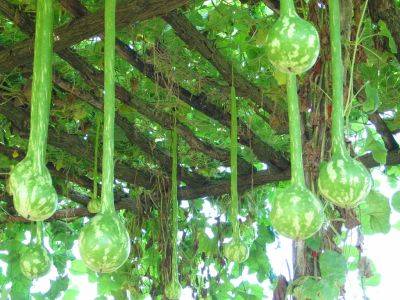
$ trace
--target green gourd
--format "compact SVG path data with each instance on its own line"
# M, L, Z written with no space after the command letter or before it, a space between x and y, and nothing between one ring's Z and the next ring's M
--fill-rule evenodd
M246 244L241 238L240 233L239 223L237 218L239 213L238 197L237 180L238 173L237 164L238 135L237 130L237 106L235 89L232 85L231 90L231 145L230 149L231 169L231 212L230 217L232 225L233 231L233 237L232 241L224 246L224 255L228 260L239 263L246 261L249 255L249 249Z
M91 219L89 223L85 225L80 234L79 241L79 249L81 257L87 266L94 271L98 272L107 273L113 272L122 266L128 258L131 246L128 232L115 211L113 190L114 176L114 130L115 108L115 75L114 71L115 61L115 0L105 0L105 85L104 108L104 116L102 174L101 212Z
M298 95L297 90L296 73L287 73L287 91L289 122L290 144L291 177L291 183L289 187L278 191L273 202L270 216L272 224L279 233L287 237L298 240L307 239L318 231L321 227L324 221L323 208L318 198L306 187L303 168L301 130ZM288 17L296 18L298 24L302 24L294 9L293 0L281 1L282 14L282 18ZM296 34L289 40L296 45L303 43L304 39ZM313 56L318 57L319 47L314 49ZM313 65L310 63L307 67L302 69L302 73ZM282 20L278 20L278 25L282 26ZM299 43L292 38L299 37ZM287 31L287 26L283 28ZM293 28L298 29L297 25ZM306 30L305 35L308 35Z
M172 172L171 195L172 209L171 228L172 240L171 238L172 247L171 270L171 275L170 282L167 283L165 290L165 294L168 299L179 299L182 290L181 286L179 282L178 273L178 253L177 246L178 224L178 199L177 195L178 187L177 179L178 157L178 139L176 125L176 116L174 126L172 133Z
M370 191L373 183L372 178L368 170L359 162L351 157L345 146L344 139L343 98L343 72L340 35L340 13L338 0L329 0L329 7L332 61L333 104L332 117L332 157L330 161L321 164L318 182L319 191L325 199L338 206L344 208L353 208L366 198Z
M36 243L33 243L33 236L31 237L31 241L22 254L19 262L21 271L27 278L32 279L36 279L40 277L44 276L49 273L52 263L52 259L48 251L43 245L43 222L37 222L36 227L37 234L36 235Z
M37 0L37 7L35 35L33 76L31 104L30 136L27 154L25 158L12 169L8 183L8 190L12 194L14 206L17 212L25 218L34 221L41 221L47 219L55 212L57 205L57 194L53 186L50 173L46 166L46 152L50 106L52 87L52 54L53 24L53 5L52 1L46 0Z
M99 116L96 116L96 127L95 146L94 161L93 182L93 196L91 200L89 202L87 206L89 212L95 214L100 212L101 210L101 202L97 196L98 186L98 182L97 178L98 174L98 152L99 144L100 130L101 120Z
M269 31L266 41L266 49L267 57L275 68L282 72L300 74L310 69L315 63L319 55L320 45L318 32L312 24L300 18L297 14L292 0L281 1L281 15L277 21Z

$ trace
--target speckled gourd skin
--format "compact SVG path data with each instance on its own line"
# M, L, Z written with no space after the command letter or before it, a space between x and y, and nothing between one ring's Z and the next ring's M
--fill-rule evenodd
M246 243L242 241L239 239L233 239L232 241L224 246L224 256L230 261L238 263L241 263L247 260L249 256L249 249Z
M340 9L338 0L329 0L329 12L331 43L332 59L332 87L333 92L332 99L332 158L329 162L321 164L318 182L319 191L325 199L338 206L344 208L354 208L368 196L373 184L372 178L368 170L358 161L350 157L349 153L344 143L344 139L343 78L343 70L341 48Z
M32 244L27 246L20 258L20 267L21 271L27 278L32 279L36 279L40 277L45 276L50 270L52 263L52 259L47 250L43 246L39 245L34 245Z
M37 13L36 17L34 62L32 86L31 109L30 134L27 156L12 169L8 184L8 189L13 198L15 208L18 213L25 218L34 221L39 221L47 219L56 211L57 195L52 183L51 177L46 165L46 153L49 112L51 99L52 53L53 5L52 1L39 0L37 3Z
M166 286L165 289L165 294L168 299L173 300L179 300L181 294L182 288L179 282L178 278L174 278L177 276L173 275L173 277L174 279L169 282Z
M333 157L331 161L321 164L318 182L318 187L320 192L324 198L339 207L344 208L355 208L363 200L368 196L373 184L372 178L369 172L362 163L349 157L337 156L339 157Z
M300 74L310 69L315 63L318 57L320 49L320 45L318 32L312 24L300 18L294 10L290 10L288 14L283 14L271 28L268 33L266 41L266 53L269 60L274 67L280 71L286 73L291 73Z
M316 233L321 227L324 221L323 208L318 198L313 193L303 186L299 185L292 185L277 192L274 201L270 215L272 226L282 235L292 239L299 240L307 239Z
M42 172L39 174L30 158L26 158L15 166L12 171L9 178L9 189L13 196L14 207L19 214L25 218L32 221L41 221L46 219L53 215L57 207L57 202L58 196L52 184L51 175L46 167L42 168Z
M89 223L85 225L80 234L79 239L79 248L80 254L83 260L88 267L95 272L106 273L113 272L123 265L130 253L130 241L128 233L125 227L116 213L100 213L91 219Z

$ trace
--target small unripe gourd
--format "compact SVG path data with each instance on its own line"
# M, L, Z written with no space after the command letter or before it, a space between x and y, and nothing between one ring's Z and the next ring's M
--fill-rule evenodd
M323 209L321 203L315 195L305 187L301 185L292 184L292 185L285 189L278 191L275 197L270 216L272 224L277 231L284 236L297 240L301 240L309 238L319 230L324 220Z
M292 0L281 1L281 15L275 24L270 28L266 41L266 50L267 56L272 65L281 72L299 74L303 73L310 69L315 63L318 57L320 49L320 45L318 32L312 24L299 17L296 12Z
M128 233L125 227L116 213L111 213L107 212L98 214L85 225L80 234L79 239L79 248L80 254L83 260L88 267L95 272L106 273L113 272L122 266L128 258L130 251L130 241Z
M37 3L34 55L33 80L32 86L31 109L30 134L27 155L24 159L13 168L10 174L8 189L13 198L15 208L18 213L25 218L34 221L41 221L47 219L55 212L57 204L57 195L52 183L51 177L46 165L46 155L47 137L51 97L52 69L52 52L53 6L52 1L44 0L39 0Z
M42 222L37 222L36 227L36 242L33 242L33 236L31 237L31 241L29 245L25 246L19 261L20 268L23 275L32 280L46 275L50 270L52 263L52 258L47 250L43 244L43 238L44 226ZM33 235L34 233L32 230L31 233Z
M368 170L358 161L350 157L348 152L344 143L343 94L343 72L341 50L340 23L340 12L338 0L329 0L329 7L332 57L332 77L333 93L332 102L333 106L332 115L332 158L329 162L321 164L318 182L319 191L325 199L338 206L344 208L355 208L360 202L366 198L370 191L373 183L372 178Z
M182 288L179 282L178 278L174 278L177 277L173 275L173 279L166 285L165 290L165 294L168 299L173 300L179 300L181 294Z
M224 246L224 256L230 261L238 263L241 263L247 260L249 256L249 249L246 243L242 241L239 239L234 239L229 243L225 245Z
M28 245L24 251L20 258L20 267L21 271L27 278L32 279L36 279L40 277L45 276L50 270L52 263L52 259L47 250L43 246L39 245Z

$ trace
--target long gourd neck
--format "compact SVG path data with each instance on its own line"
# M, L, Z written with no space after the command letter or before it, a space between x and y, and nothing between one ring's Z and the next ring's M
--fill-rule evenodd
M53 33L53 1L49 0L37 0L35 32L33 78L32 85L31 108L30 133L27 155L32 161L36 172L41 173L42 169L45 165L50 106L52 87L52 55Z
M105 15L104 64L105 68L104 89L104 118L103 141L102 177L102 202L101 213L111 213L115 212L113 191L114 179L114 131L115 109L115 75L114 71L115 61L115 14L116 0L105 0Z
M332 103L332 151L334 156L341 156L343 157L348 156L344 141L344 136L343 99L343 70L341 44L340 23L340 15L339 0L329 0L329 7L330 29L331 41L332 63L332 88L333 92Z
M231 164L231 221L233 228L233 237L236 241L240 238L239 225L237 218L239 213L238 194L237 182L238 183L237 159L238 147L238 136L237 129L238 125L237 114L237 103L235 89L232 85L231 90L231 138L230 156Z
M298 98L297 89L296 75L290 72L287 76L287 92L288 106L289 122L290 144L291 180L293 184L304 186L305 182L303 167L301 129L300 115L299 106L299 102Z
M172 226L172 275L175 276L178 272L178 264L177 245L178 223L178 199L177 194L178 184L177 180L178 158L178 141L176 125L176 118L175 116L174 127L172 133L172 181L171 192L172 212L172 216L171 220Z
M280 3L280 11L282 16L289 16L289 17L293 16L297 16L296 10L295 7L293 0L281 0Z

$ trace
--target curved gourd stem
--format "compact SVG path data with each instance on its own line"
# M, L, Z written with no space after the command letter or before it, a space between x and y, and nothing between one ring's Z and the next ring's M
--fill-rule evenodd
M292 16L297 15L295 7L293 0L281 0L280 3L280 11L282 16Z
M301 128L299 106L298 96L297 92L297 88L296 75L290 72L287 76L287 90L288 106L289 122L290 144L291 178L293 184L301 185L305 186L305 181L303 167L302 151Z
M171 220L172 226L172 276L177 276L178 272L177 244L178 224L178 199L177 195L178 185L177 179L178 159L178 140L176 124L176 117L175 115L174 126L172 133L172 185L171 190L172 212L172 222Z
M237 217L239 213L238 204L238 191L237 187L238 179L237 163L238 143L237 138L238 140L237 126L238 128L237 113L237 106L236 95L234 85L231 88L231 144L230 148L231 172L231 221L233 228L233 236L234 240L238 240L240 236L239 227Z
M106 213L115 212L113 189L114 179L114 131L115 109L115 75L114 71L115 63L115 14L116 0L105 0L105 18L104 61L105 70L104 89L104 118L103 141L102 177L102 205L101 212Z
M329 0L329 11L330 27L331 44L332 60L332 86L333 90L332 105L332 148L333 156L347 157L348 153L345 146L344 139L344 129L343 106L343 68L341 48L340 19L340 15L339 0Z
M44 229L44 225L42 221L38 221L40 222L36 222L36 244L39 245L43 245L43 237Z
M98 172L98 151L99 146L100 130L101 120L99 116L96 116L96 127L95 146L94 161L94 165L93 178L94 176L93 185L93 201L97 201L98 187L98 178L97 180Z
M45 166L47 141L49 118L49 112L51 99L52 85L52 55L53 33L53 1L47 0L37 0L35 35L33 77L32 86L31 109L30 134L27 157L32 159L35 170L40 174Z

